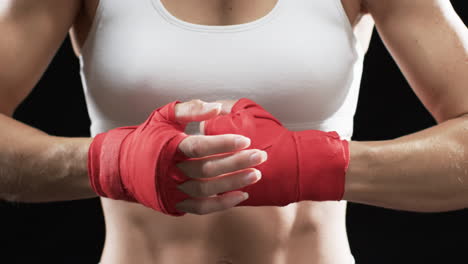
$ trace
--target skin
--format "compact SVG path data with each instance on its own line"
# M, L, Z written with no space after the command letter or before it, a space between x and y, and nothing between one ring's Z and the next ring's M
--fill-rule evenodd
M418 96L439 124L423 131L392 140L376 142L350 142L351 161L347 173L344 200L396 209L420 212L440 212L468 208L468 136L466 132L468 128L468 93L466 89L468 82L468 29L455 13L448 1L441 1L367 0L364 4L365 9L369 11L375 20L376 27L396 61ZM226 111L230 111L235 101L221 101Z
M170 218L133 204L102 199L106 222L106 244L102 259L102 263L184 263L189 258L194 263L230 263L273 263L277 261L300 263L312 258L319 263L339 263L349 261L349 252L344 225L345 204L311 203L283 208L238 208L207 216L188 215L182 218ZM27 95L40 77L70 29L74 40L77 53L87 36L96 8L97 0L78 1L45 0L41 1L10 0L0 2L0 28L9 38L0 39L0 66L3 70L0 74L0 97L1 125L9 127L0 132L0 159L2 163L0 195L4 200L34 202L85 198L95 196L89 187L86 170L87 151L91 138L76 139L52 137L12 119L11 115L16 107ZM245 185L241 170L259 163L250 161L250 153L237 152L232 154L231 160L221 159L216 163L206 160L190 165L186 171L190 177L209 177L222 172L239 172L239 177L218 177L209 185L182 186L183 190L197 197L206 197L180 205L184 211L196 214L204 214L232 207L244 198L241 192L222 197L208 197L212 194ZM242 5L235 8L229 20L220 19L220 8L213 8L214 0L206 3L207 16L214 19L211 24L223 23L236 24L263 16L265 11L274 7L275 1L261 1L252 6L250 1L241 1ZM217 152L224 146L231 150L235 140L229 137L219 140L223 143L214 150L198 150L214 138L198 137L188 137L186 147L181 144L181 149L188 154ZM351 12L347 3L353 22L360 16L359 11ZM246 10L257 10L253 15L243 16ZM194 108L201 103L196 101L189 108ZM330 255L325 251L343 253ZM265 254L261 252L278 252L278 254ZM303 244L312 245L304 249Z
M415 91L440 124L433 128L403 138L382 142L351 142L351 162L347 176L345 199L359 202L409 210L438 211L466 207L465 162L466 131L468 110L464 88L467 83L467 37L466 28L452 9L448 1L436 0L364 0L343 2L347 15L361 41L365 43L370 34L371 23L367 11L371 14L383 39ZM107 263L118 263L154 261L181 263L188 258L202 259L200 263L213 263L225 259L245 263L300 263L313 258L318 263L343 263L347 260L344 224L344 206L327 203L318 204L304 203L283 208L238 208L205 217L190 216L175 220L152 214L124 203L104 201L108 232L103 260ZM12 112L30 91L40 77L68 31L72 26L76 52L85 40L95 11L96 1L22 0L9 0L0 5L0 28L9 38L0 39L0 67L7 70L0 72L0 124L10 128L0 131L0 159L2 163L0 195L7 200L40 201L85 198L93 195L87 183L86 168L86 154L91 139L73 139L52 137L9 118ZM197 204L181 205L188 212L202 214L231 207L242 198L240 193L221 201L208 196L231 187L244 185L242 170L258 163L249 161L249 152L232 153L232 160L220 159L215 166L206 159L184 170L192 177L210 177L221 172L239 172L238 176L212 182L211 187L185 186L185 191L196 197L206 197ZM216 1L193 1L189 3L173 1L165 7L185 21L203 24L239 24L262 16L274 6L275 1L256 1L253 7L245 1L237 1L238 5L215 5ZM214 139L200 136L188 138L187 146L181 146L182 151L203 156L224 149L219 146L204 152L194 148ZM192 4L207 12L192 17L188 7ZM234 138L217 138L218 142L233 147ZM263 252L286 252L265 259ZM256 236L248 241L245 235L253 232ZM197 226L197 230L187 229L188 225ZM188 104L203 105L196 101ZM239 228L232 230L234 222ZM226 233L231 241L225 241ZM330 241L331 235L338 238Z
M413 211L434 212L459 209L468 207L468 155L468 138L466 133L468 126L468 89L468 30L453 9L449 1L439 0L366 0L365 5L375 20L376 26L386 45L416 94L437 121L438 125L420 132L393 140L378 142L351 142L351 161L346 180L346 200L386 207Z
M126 203L104 199L102 203L106 220L106 240L101 263L186 263L188 258L194 263L303 263L312 260L316 263L349 263L351 259L345 228L345 215L346 203L329 202L323 203L305 202L288 206L283 208L271 207L255 208L243 207L203 216L189 215L175 219ZM263 16L276 4L276 0L249 1L245 0L233 1L162 1L167 9L181 19L195 24L220 25L245 23ZM366 47L372 28L372 20L362 18L359 1L344 1L344 7L362 42ZM75 49L80 54L80 48L86 37L74 33ZM96 7L91 3L87 16L93 18ZM89 26L84 29L74 26L74 32L88 32ZM199 189L200 195L208 194L207 190ZM184 185L179 187L184 191L190 193ZM179 209L188 211L182 204Z
M2 170L0 170L0 197L6 201L39 202L80 199L96 196L90 186L87 176L87 154L92 138L67 138L51 136L12 119L11 116L18 104L25 98L46 68L52 57L65 37L81 7L81 2L77 1L64 2L49 0L36 3L20 0L2 2L0 13L0 30L11 38L0 38L0 57L3 70L0 74L0 122L3 128L0 134L0 161ZM179 148L189 156L203 159L180 165L185 169L187 176L194 178L202 178L218 176L217 172L230 173L228 182L225 178L218 180L216 191L225 190L232 190L234 186L244 186L260 179L260 172L249 168L266 160L265 152L254 150L239 151L249 146L249 139L234 135L224 135L220 137L190 136L180 144ZM245 193L236 192L215 197L199 195L194 199L185 202L187 210L201 214L232 207L248 197ZM221 113L221 104L207 104L198 100L190 101L176 106L176 115L180 122L185 122L205 120ZM189 188L210 189L212 184L203 184L198 181ZM236 152L220 158L202 158L227 152ZM207 174L200 174L199 171L207 171ZM214 169L204 169L208 166Z

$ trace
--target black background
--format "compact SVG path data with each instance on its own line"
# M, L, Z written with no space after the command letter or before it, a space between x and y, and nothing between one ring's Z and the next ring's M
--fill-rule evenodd
M348 211L348 228L351 247L358 264L385 263L468 263L468 210L454 212L435 214L423 214L395 211L350 203ZM105 229L99 201L95 199L81 201L32 205L24 204L0 203L0 263L98 263L104 239ZM385 49L378 36L374 34L370 49L366 57L364 73L358 108L355 120L354 140L377 140L390 139L426 128L436 124L415 96ZM79 64L72 52L69 40L67 39L40 82L32 93L16 112L15 118L54 135L67 136L89 136L89 122L79 77ZM453 4L466 23L468 22L468 4L466 0L454 0Z

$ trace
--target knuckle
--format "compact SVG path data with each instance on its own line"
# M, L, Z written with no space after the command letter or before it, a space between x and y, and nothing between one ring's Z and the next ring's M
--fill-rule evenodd
M207 183L203 182L198 182L196 185L196 190L197 196L202 197L210 196L210 189Z
M189 154L190 148L190 144L191 146L190 141L191 141L190 136L188 137L182 141L179 145L179 150L180 150L185 154L189 156L190 156L190 152Z
M203 101L199 99L194 99L190 101L193 105L202 105L203 103Z
M195 110L198 110L202 108L204 103L202 100L198 99L195 99L190 101L189 107L191 111L191 112Z
M210 176L214 175L215 171L215 166L216 166L213 161L206 161L202 166L202 176L206 177L210 177Z
M188 153L190 157L200 157L201 153L201 149L200 149L202 144L200 142L200 138L195 136L192 136L192 139L188 145Z
M188 112L188 116L192 116L195 110L197 109L196 104L189 104L187 110Z
M196 110L199 106L198 107L199 103L196 101L198 100L192 100L187 102L182 106L184 106L183 111L184 109L184 114L188 116L191 116L194 110Z
M183 192L192 197L195 197L197 193L196 192L193 182L194 181L190 181L180 186L179 189L181 189Z
M237 168L241 168L245 167L248 162L249 156L247 155L240 155L233 160L233 165Z

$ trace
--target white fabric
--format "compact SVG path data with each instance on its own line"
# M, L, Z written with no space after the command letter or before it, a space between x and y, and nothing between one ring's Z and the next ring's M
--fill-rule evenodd
M116 127L138 124L144 121L154 109L175 100L185 101L197 98L208 101L246 97L259 103L279 119L288 128L294 130L316 129L326 131L337 131L343 138L350 139L353 129L353 122L362 72L363 52L353 32L340 0L279 0L274 9L264 17L251 23L231 26L203 26L184 22L171 15L158 0L100 0L94 24L82 51L81 61L81 73L89 112L92 123L91 130L92 136Z
M352 136L353 122L362 70L363 53L345 14L340 0L280 0L272 11L261 19L249 23L230 26L206 26L187 23L171 15L159 0L101 0L91 32L82 50L81 64L82 78L92 125L91 130L93 135L116 127L141 123L156 108L175 100L201 99L208 101L246 97L256 101L281 120L285 126L293 130L317 129L327 131L334 130L347 140Z

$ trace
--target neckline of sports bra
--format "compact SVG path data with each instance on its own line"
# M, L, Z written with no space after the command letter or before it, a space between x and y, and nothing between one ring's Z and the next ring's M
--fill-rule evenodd
M274 7L270 12L259 18L250 22L238 24L230 25L206 25L191 23L178 18L168 11L164 5L160 0L151 0L154 8L160 13L162 17L172 24L182 28L195 31L212 32L236 32L248 30L256 27L268 22L274 18L280 9L282 5L284 0L278 0Z

